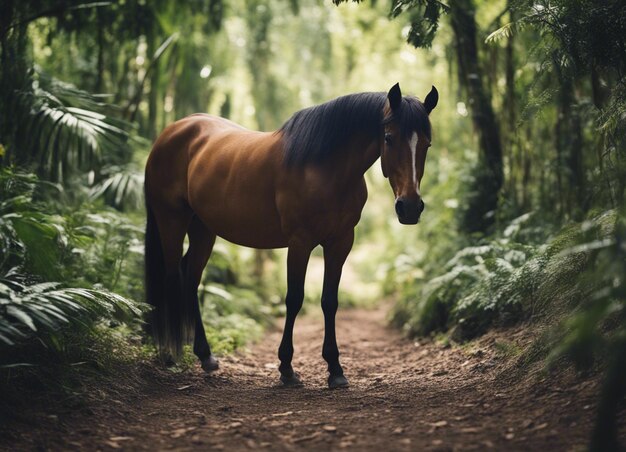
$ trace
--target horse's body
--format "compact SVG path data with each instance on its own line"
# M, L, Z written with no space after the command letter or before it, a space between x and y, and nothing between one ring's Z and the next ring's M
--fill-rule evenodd
M291 366L293 352L292 335L295 318L302 305L305 273L311 250L319 244L324 248L325 272L322 299L326 330L322 354L329 364L329 386L336 387L348 385L338 360L334 320L337 307L337 293L342 267L352 246L354 231L367 197L364 173L381 155L383 128L386 143L393 130L403 147L416 143L403 158L391 155L383 163L397 196L396 209L401 222L416 223L423 208L419 190L426 147L416 156L419 139L430 141L430 128L426 129L423 121L412 126L413 137L408 140L400 116L402 98L398 87L394 109L393 88L386 99L384 94L353 95L297 113L279 131L270 133L250 131L226 119L202 114L189 116L167 127L155 143L147 163L145 188L148 217L146 236L146 280L148 301L156 307L150 324L160 347L176 355L184 342L194 337L194 350L206 372L218 368L205 336L198 305L197 288L217 235L236 244L257 248L288 248L288 292L286 297L287 315L283 338L279 350L281 380L286 384L300 384ZM422 107L425 119L437 102L431 93ZM341 124L337 114L354 112L354 118ZM189 237L189 249L183 258L184 237ZM368 111L378 104L378 111Z

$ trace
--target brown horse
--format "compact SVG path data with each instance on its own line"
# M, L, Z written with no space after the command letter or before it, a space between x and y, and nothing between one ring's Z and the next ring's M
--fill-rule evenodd
M286 385L302 385L292 367L294 322L303 302L305 274L311 251L319 244L324 250L325 271L321 304L326 322L322 354L328 365L330 388L348 386L340 364L335 332L335 316L338 305L338 289L343 265L353 245L354 231L367 197L364 174L380 156L383 173L389 180L395 196L395 208L399 221L404 224L417 224L424 207L420 190L427 150L431 140L430 113L438 102L438 91L433 87L423 103L414 97L403 97L397 83L386 93L364 93L349 95L297 112L276 133L250 131L226 119L203 114L189 116L167 127L155 142L146 166L145 187L147 218L145 263L147 301L154 306L149 323L161 352L176 358L184 343L193 340L193 349L206 372L219 368L207 341L199 310L197 288L217 235L236 244L257 248L288 247L287 270L286 321L279 351L281 381ZM186 235L190 241L183 258L183 244Z

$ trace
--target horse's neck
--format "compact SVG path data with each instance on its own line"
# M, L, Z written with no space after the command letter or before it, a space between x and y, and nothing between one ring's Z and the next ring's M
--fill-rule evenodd
M350 149L348 153L350 161L353 162L352 169L357 176L363 176L368 169L380 158L380 142L378 138L373 139L364 137L356 137L350 144Z

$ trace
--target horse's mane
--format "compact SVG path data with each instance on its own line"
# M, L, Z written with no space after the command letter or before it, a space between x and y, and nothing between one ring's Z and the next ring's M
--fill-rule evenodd
M343 146L354 134L364 132L373 139L382 132L383 110L387 96L384 92L367 92L343 96L322 104L304 109L295 113L278 131L283 133L285 163L291 167L320 162ZM415 130L425 133L430 140L431 130L428 115L422 103L416 97L404 97L399 114L394 114L394 120L398 121L401 130L408 136Z

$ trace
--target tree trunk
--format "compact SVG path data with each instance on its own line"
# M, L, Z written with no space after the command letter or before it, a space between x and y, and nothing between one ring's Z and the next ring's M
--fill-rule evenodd
M513 200L516 205L519 205L518 186L518 174L516 174L516 159L520 163L519 167L527 168L523 161L524 154L519 143L516 139L517 131L516 123L517 119L516 110L517 106L515 88L515 58L514 49L515 35L513 32L507 39L505 51L505 89L504 104L503 108L506 116L505 129L505 146L504 153L507 158L508 168L507 179L507 193L514 198ZM509 0L508 5L510 13L510 23L516 20ZM522 201L522 209L525 209L524 201ZM525 173L520 178L524 180Z
M150 87L148 98L148 118L146 128L147 137L151 140L155 139L157 135L157 119L159 100L158 92L159 88L160 76L159 60L157 59L151 62ZM159 46L158 38L153 24L152 28L148 34L148 44L147 53L152 59Z
M498 196L504 180L503 172L502 149L499 129L491 102L490 94L483 85L483 71L480 65L477 44L477 28L475 20L475 9L472 0L458 0L450 3L450 16L455 42L460 83L464 89L469 105L474 127L479 139L479 165L476 171L475 185L472 189L466 207L466 214L464 220L464 229L468 232L486 232L494 222L498 201Z

